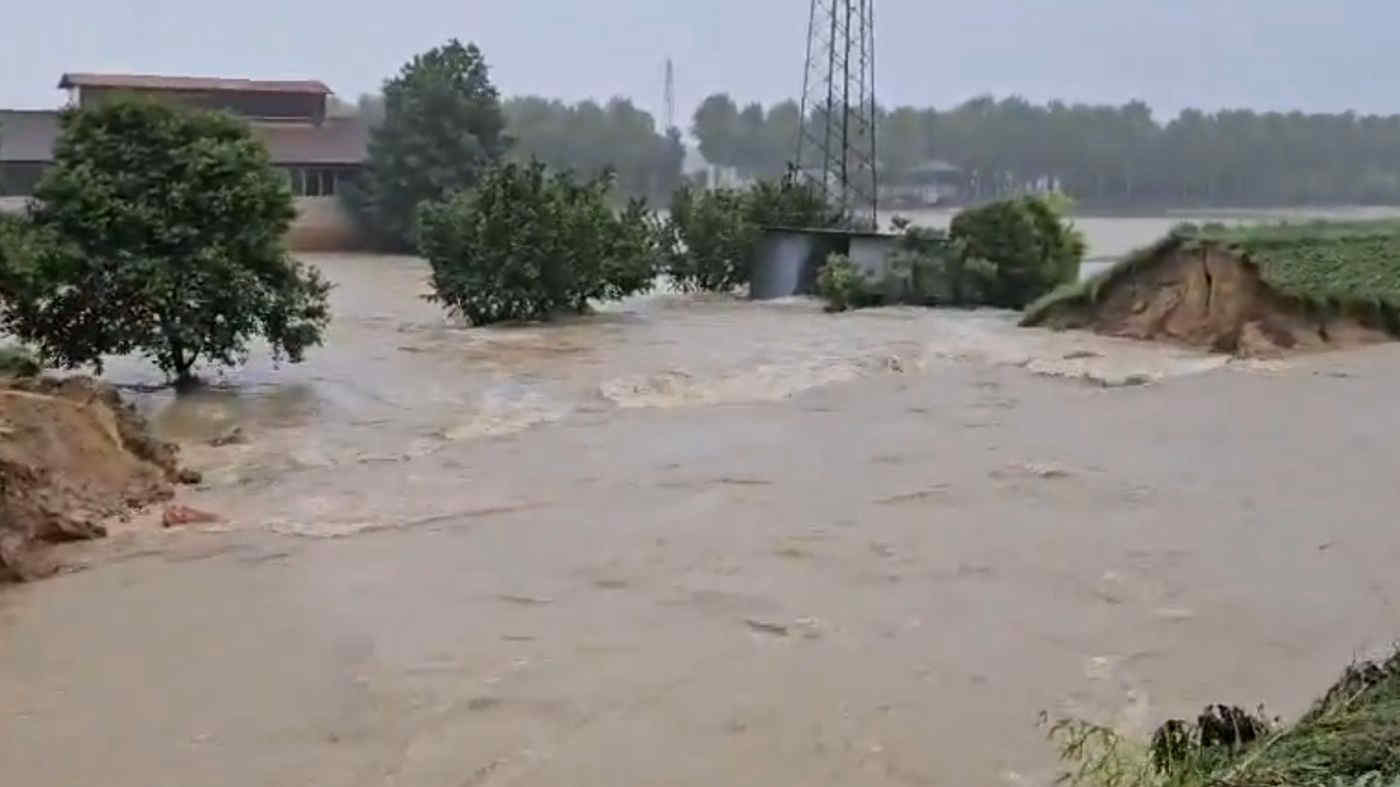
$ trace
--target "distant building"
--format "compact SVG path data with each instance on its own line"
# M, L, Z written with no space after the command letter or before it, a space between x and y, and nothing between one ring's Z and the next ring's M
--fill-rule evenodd
M966 189L966 176L959 167L941 160L928 160L909 170L899 182L886 185L882 189L882 199L894 207L913 208L930 207L957 202L964 196Z
M322 81L285 81L109 74L69 73L61 77L57 87L69 91L69 106L88 107L122 96L137 95L184 106L227 111L247 120L254 136L266 145L273 163L286 172L299 211L288 242L296 249L350 248L358 243L353 223L335 194L363 165L368 153L368 127L359 117L328 117L326 108L331 92ZM0 110L0 198L13 207L30 194L45 168L52 163L54 145L59 133L58 110Z

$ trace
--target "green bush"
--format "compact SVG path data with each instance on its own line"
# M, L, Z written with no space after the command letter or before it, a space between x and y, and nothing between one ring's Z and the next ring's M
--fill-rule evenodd
M659 233L655 220L642 203L634 201L620 215L609 208L610 174L581 184L570 172L549 173L542 163L503 163L487 171L476 188L443 201L425 203L419 211L419 248L432 267L433 299L478 326L508 320L546 318L560 311L585 311L591 299L612 300L650 289L656 275Z
M329 318L326 282L288 256L282 241L295 213L285 175L270 165L266 149L251 136L246 124L221 113L182 110L151 102L119 101L96 108L70 111L64 114L53 166L38 184L29 220L23 227L9 222L6 258L0 266L4 329L34 346L47 363L69 368L90 364L100 370L103 356L142 351L178 383L189 383L197 361L234 365L245 360L250 339L264 336L275 356L300 362L306 349L319 344Z
M817 294L827 301L827 311L838 312L875 304L881 300L876 283L871 281L865 272L845 255L832 253L818 272L816 282Z
M939 230L918 227L896 220L896 227L903 231L886 261L883 276L876 277L855 267L845 255L833 255L818 273L817 295L828 300L829 311L893 304L974 307L988 303L988 294L996 289L997 267L983 260L968 257L964 246ZM853 279L850 270L859 276Z
M989 204L965 211L953 219L949 237L963 246L965 260L984 260L996 269L984 297L986 305L1020 309L1059 286L1076 281L1086 246L1083 236L1064 219L1059 201L1051 197L1028 196Z
M1084 238L1061 217L1062 201L1051 197L1026 197L971 209L955 217L949 232L915 226L898 217L893 222L900 235L878 282L867 275L862 279L866 296L857 300L845 295L830 304L836 312L852 307L897 303L928 306L992 306L1018 309L1063 283L1076 282L1085 247ZM831 300L831 290L820 287L818 294ZM831 276L845 273L833 269Z
M674 194L666 230L668 237L665 271L679 288L685 291L706 291L729 292L749 283L754 252L764 226L783 226L813 228L836 226L842 223L840 215L833 215L820 192L791 174L778 181L762 181L747 189L698 189L687 184Z

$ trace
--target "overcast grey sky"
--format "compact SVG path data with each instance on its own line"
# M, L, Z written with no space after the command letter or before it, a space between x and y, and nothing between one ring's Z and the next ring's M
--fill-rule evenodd
M799 93L808 0L390 0L64 0L0 0L0 107L48 107L62 100L54 85L63 70L322 79L344 97L372 90L410 55L453 36L481 44L504 93L537 93L572 99L628 95L653 112L661 109L662 63L669 54L677 62L679 111L685 119L701 97L725 89L741 100L772 101ZM1067 0L877 0L878 90L882 103L948 106L979 93L1017 93L1030 98L1120 102L1140 97L1166 116L1185 106L1400 113L1400 3L1391 0Z

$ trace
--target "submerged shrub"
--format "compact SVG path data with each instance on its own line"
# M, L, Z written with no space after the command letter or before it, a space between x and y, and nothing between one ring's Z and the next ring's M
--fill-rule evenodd
M561 311L585 311L590 300L613 300L650 289L656 273L659 234L654 219L643 203L634 201L619 214L609 206L610 174L580 184L570 172L548 172L542 163L518 164L511 162L488 169L477 187L443 201L426 203L419 212L419 248L432 267L432 298L476 325L519 319L541 319Z
M949 237L963 245L965 258L984 260L995 268L995 274L985 295L987 305L1019 309L1059 286L1077 280L1086 245L1084 238L1064 217L1060 200L1044 196L1026 196L970 209L955 217L950 228Z
M820 191L790 173L779 181L761 181L746 189L698 189L688 185L678 190L673 197L667 228L669 238L666 271L677 286L686 291L728 292L749 283L755 249L764 226L816 228L836 226L842 223L841 217L832 213Z
M32 377L38 375L42 369L39 362L33 353L21 345L11 343L0 345L0 376L11 377Z
M949 232L916 226L898 217L893 224L901 233L878 281L865 283L872 296L862 300L865 305L902 303L910 305L1020 308L1063 283L1076 281L1085 246L1082 236L1062 218L1062 204L1050 197L1025 197L971 209L956 217ZM837 311L860 305L849 301Z
M827 301L827 311L838 312L873 304L881 300L875 286L864 270L851 261L848 256L833 252L818 271L816 282L817 294Z

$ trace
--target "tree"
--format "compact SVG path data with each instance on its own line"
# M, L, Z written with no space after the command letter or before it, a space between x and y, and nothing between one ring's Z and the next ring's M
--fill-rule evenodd
M655 275L658 236L651 215L638 200L618 215L609 207L610 174L580 184L569 171L550 173L541 161L522 165L509 161L487 171L476 188L421 207L420 245L432 268L432 298L476 325L516 319L542 319L561 311L586 311L590 300L614 300L651 288Z
M508 149L508 138L504 135L505 121L497 90L489 79L489 69L479 48L454 40L415 57L383 85L383 121L372 130L366 171L358 186L350 190L348 197L371 231L389 246L410 248L418 205L475 185L483 169L499 159Z
M221 113L189 112L154 103L124 101L64 113L53 167L37 186L24 244L11 246L12 256L0 269L4 328L35 346L48 362L67 368L101 364L104 355L143 352L180 385L189 385L196 362L234 365L246 360L250 338L265 337L275 357L300 362L306 349L319 344L328 319L327 285L316 273L289 258L282 240L295 214L286 177L269 164L267 152L242 123Z
M962 198L976 203L1053 190L1064 191L1079 202L1096 208L1313 204L1400 204L1400 116L1284 113L1229 109L1211 113L1186 108L1168 122L1159 124L1146 104L1137 100L1120 106L1031 102L1019 97L980 96L945 111L904 107L881 109L878 120L880 183L887 185L914 185L921 176L916 165L934 158L957 166L967 187ZM797 117L795 105L783 104L768 109L759 141L757 108L750 106L739 112L727 94L707 98L696 117L695 132L707 157L714 163L736 167L743 175L762 178L781 170L795 134L774 132ZM823 107L809 108L809 122L819 122Z
M700 143L700 151L707 161L717 166L734 167L741 163L739 128L739 112L737 106L727 94L716 94L706 98L694 113L692 131Z
M514 142L511 158L521 162L537 159L558 170L571 169L585 177L594 177L610 169L617 174L616 188L623 196L660 200L668 198L681 181L685 150L679 132L658 133L652 116L625 99L613 98L604 108L589 100L569 106L560 101L527 96L507 100L504 105L508 130Z

